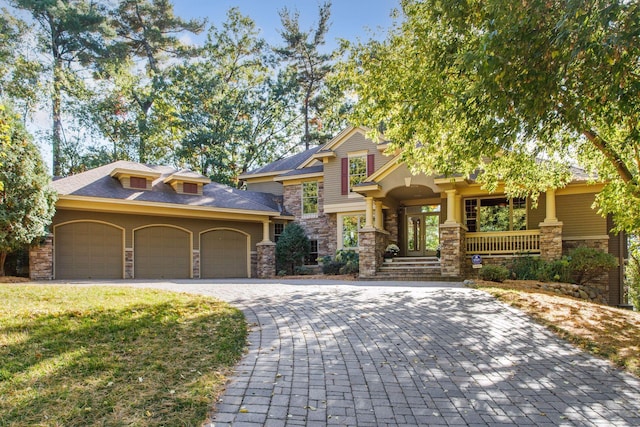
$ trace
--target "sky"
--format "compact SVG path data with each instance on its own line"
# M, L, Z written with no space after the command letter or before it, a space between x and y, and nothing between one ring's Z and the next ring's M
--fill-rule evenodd
M285 7L292 11L298 10L300 17L301 29L306 31L315 26L318 20L318 10L322 2L317 0L173 0L175 15L185 18L208 18L208 24L215 24L218 28L225 19L227 10L232 7L238 7L242 14L247 15L254 20L268 43L274 45L281 44L281 38L278 32L281 26L278 11ZM328 48L332 49L338 46L337 40L341 38L354 41L358 38L364 41L372 37L382 40L392 23L391 11L399 6L399 0L333 0L331 7L330 27L326 39Z

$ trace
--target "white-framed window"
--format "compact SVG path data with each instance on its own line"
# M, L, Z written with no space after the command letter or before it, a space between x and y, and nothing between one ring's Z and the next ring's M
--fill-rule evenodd
M367 155L365 154L359 155L349 156L348 160L349 184L349 190L351 191L354 186L364 181L367 177Z
M527 204L525 198L516 198L508 199L503 196L501 197L489 197L469 198L464 200L465 212L465 222L469 232L515 231L527 229Z
M312 181L308 182L302 182L302 216L308 218L313 217L317 217L318 213L318 181Z
M359 232L364 225L365 221L365 215L358 213L351 213L349 214L342 214L338 216L338 241L341 247L338 249L357 249L359 245Z

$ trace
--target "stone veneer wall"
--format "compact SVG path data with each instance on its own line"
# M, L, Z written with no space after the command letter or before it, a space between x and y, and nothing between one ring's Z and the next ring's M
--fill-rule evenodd
M441 274L445 277L461 277L464 273L464 265L466 253L465 240L466 230L461 224L440 224L441 265Z
M29 248L29 276L31 280L51 280L53 277L53 235L49 234L40 245L35 245Z
M364 230L359 232L359 278L374 278L378 269L382 264L384 251L388 241L388 233L378 230Z
M309 239L318 241L318 255L321 257L326 255L333 256L336 250L335 241L335 226L331 228L329 217L325 214L323 209L324 203L324 187L323 182L318 182L318 213L316 217L306 218L302 218L302 184L290 185L284 186L284 193L283 200L286 211L296 217L298 222L304 229Z
M272 242L261 242L256 245L257 249L256 259L257 257L257 278L270 278L275 276L276 272L275 248L276 244Z
M385 231L389 232L388 239L389 244L392 242L399 246L399 218L398 211L394 209L388 209L384 211L384 225Z
M250 265L251 277L258 277L258 256L257 251L251 251L250 256Z
M134 275L134 253L133 248L126 248L125 251L125 278L128 279L133 279Z
M192 278L197 279L201 278L200 273L201 275L200 268L200 251L196 249L192 250Z
M547 225L541 222L540 227L540 254L541 258L548 261L560 259L562 256L562 223L556 223Z

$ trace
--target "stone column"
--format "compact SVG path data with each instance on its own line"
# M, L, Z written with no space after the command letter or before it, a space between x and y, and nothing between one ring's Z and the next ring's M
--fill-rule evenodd
M375 277L378 269L382 264L384 251L388 238L388 233L384 231L371 228L367 229L362 229L359 233L359 278L370 278Z
M125 279L133 279L134 277L134 252L133 248L125 248Z
M193 267L192 270L192 278L195 279L199 279L201 274L200 269L200 251L195 249L192 252Z
M42 244L31 246L29 252L29 276L31 280L49 280L53 279L53 235L49 234L44 240Z
M462 277L464 274L464 265L466 253L465 240L466 228L460 224L445 224L440 225L441 267L441 273L443 277Z
M257 273L259 278L268 278L276 276L276 267L275 250L276 244L270 241L256 243L257 251Z
M562 222L546 222L546 221L539 224L540 230L540 254L541 258L548 261L561 259L562 255Z

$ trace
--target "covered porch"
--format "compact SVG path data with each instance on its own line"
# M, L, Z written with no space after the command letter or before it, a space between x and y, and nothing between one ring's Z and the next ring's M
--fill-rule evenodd
M376 181L370 180L359 185L357 191L364 196L366 207L364 225L359 232L360 248L360 277L371 279L382 277L388 278L395 272L397 278L418 278L415 273L423 269L425 279L457 280L463 278L470 267L472 255L497 257L514 256L525 254L540 256L545 259L559 259L562 254L562 223L556 218L555 191L550 189L545 194L544 219L526 218L521 225L515 218L520 208L503 196L492 197L460 178L445 178L405 175L399 178L391 173ZM477 225L478 215L471 212L471 208L482 211L486 217L490 211L495 218L504 212L510 212L508 219L502 219L510 225L508 230L493 230L489 227ZM398 245L399 253L393 261L384 263L385 250L390 243ZM474 206L469 201L479 200L483 200ZM405 270L399 267L404 264L409 265ZM525 215L528 207L525 201L524 208Z

